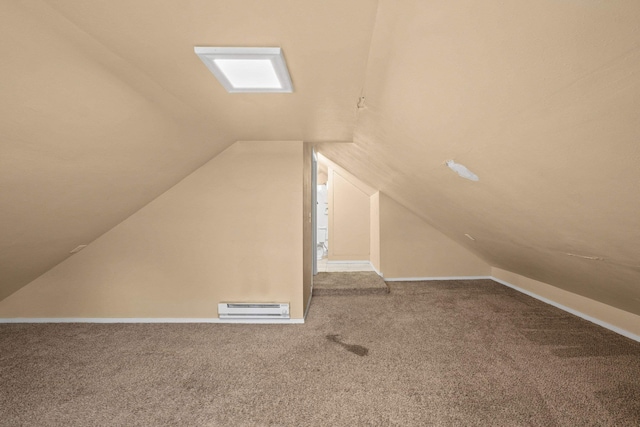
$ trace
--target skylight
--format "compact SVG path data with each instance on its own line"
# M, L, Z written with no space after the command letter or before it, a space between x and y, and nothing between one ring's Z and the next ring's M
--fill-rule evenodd
M218 47L194 47L195 52L228 92L233 93L253 93L274 92L289 93L294 92L286 64L280 48L240 48Z

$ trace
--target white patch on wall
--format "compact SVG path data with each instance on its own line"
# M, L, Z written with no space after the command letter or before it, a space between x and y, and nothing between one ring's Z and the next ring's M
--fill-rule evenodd
M446 164L450 169L457 173L461 177L473 181L479 181L479 177L463 165L456 163L452 160L447 160Z

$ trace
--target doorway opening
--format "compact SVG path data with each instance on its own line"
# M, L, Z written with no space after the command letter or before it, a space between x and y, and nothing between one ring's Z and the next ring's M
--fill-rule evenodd
M371 197L378 192L321 154L317 153L315 157L317 164L315 168L313 206L315 206L314 217L314 273L341 272L376 271L371 262L372 227L371 222Z

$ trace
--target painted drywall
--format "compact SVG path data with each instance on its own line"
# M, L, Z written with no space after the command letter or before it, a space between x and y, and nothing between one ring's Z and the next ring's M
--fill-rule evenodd
M640 340L640 316L634 314L564 290L557 287L504 270L493 267L491 275L495 278L503 281L523 290L590 317L593 319L607 324L620 329L622 333L627 332L636 336L633 339Z
M197 120L180 120L183 105L166 104L169 94L159 87L152 96L124 82L121 77L137 78L141 72L132 68L53 11L43 2L0 2L0 49L4 57L0 72L0 243L0 300L68 257L71 250L81 244L87 244L155 198L230 144L225 132Z
M393 198L440 231L495 266L640 315L640 143L640 30L640 1L464 1L380 0L363 93L366 101L358 111L353 144L324 144L319 151L364 181ZM462 179L444 165L448 159L463 164L480 177L478 183ZM477 241L466 240L464 234L471 234Z
M307 2L247 0L229 1L194 0L160 3L154 0L78 2L41 0L32 1L0 1L0 183L0 300L70 256L69 251L102 235L238 140L351 140L356 116L354 105L362 86L377 3L369 0ZM281 46L296 89L293 94L227 94L194 53L194 45Z
M317 181L318 185L322 185L327 183L328 179L327 170L319 170L318 173Z
M367 0L307 2L244 0L225 2L202 0L159 3L153 0L80 2L51 0L0 2L0 47L3 52L0 86L0 299L68 257L70 249L95 239L237 140L253 140L355 141L351 144L322 144L318 150L493 265L640 315L640 200L637 196L640 179L640 50L640 1L469 1ZM193 46L219 43L282 46L296 90L293 94L255 96L226 94L193 53ZM443 165L451 159L468 167L481 178L474 183L459 178ZM477 239L465 242L465 232Z
M469 276L489 276L491 269L490 265L462 246L435 229L419 217L383 193L379 194L380 249L380 269L386 278L452 277Z
M0 302L0 317L91 318L109 317L128 318L160 317L165 318L217 318L217 303L222 302L290 302L292 318L302 318L303 311L303 144L299 142L258 142L236 143L162 195L93 242L87 247Z
M335 170L329 167L328 196L329 224L328 236L328 261L354 261L369 260L370 242L370 215L369 196Z
M357 177L350 172L319 152L317 152L319 171L323 171L327 176L327 182L328 180L329 169L331 169L337 173L351 184L370 197L378 191L378 190L363 181L358 177ZM341 144L352 145L352 142L337 142L337 144Z
M380 255L380 193L377 192L370 196L370 262L374 268L379 272L377 273L384 275L384 273L381 268Z

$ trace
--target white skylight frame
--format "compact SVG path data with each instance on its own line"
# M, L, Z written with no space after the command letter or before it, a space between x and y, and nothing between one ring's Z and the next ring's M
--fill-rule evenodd
M229 93L293 93L293 87L287 66L281 48L277 47L199 47L197 46L193 49L202 61ZM280 87L241 87L235 86L231 83L232 79L227 77L215 60L269 60L280 84Z

